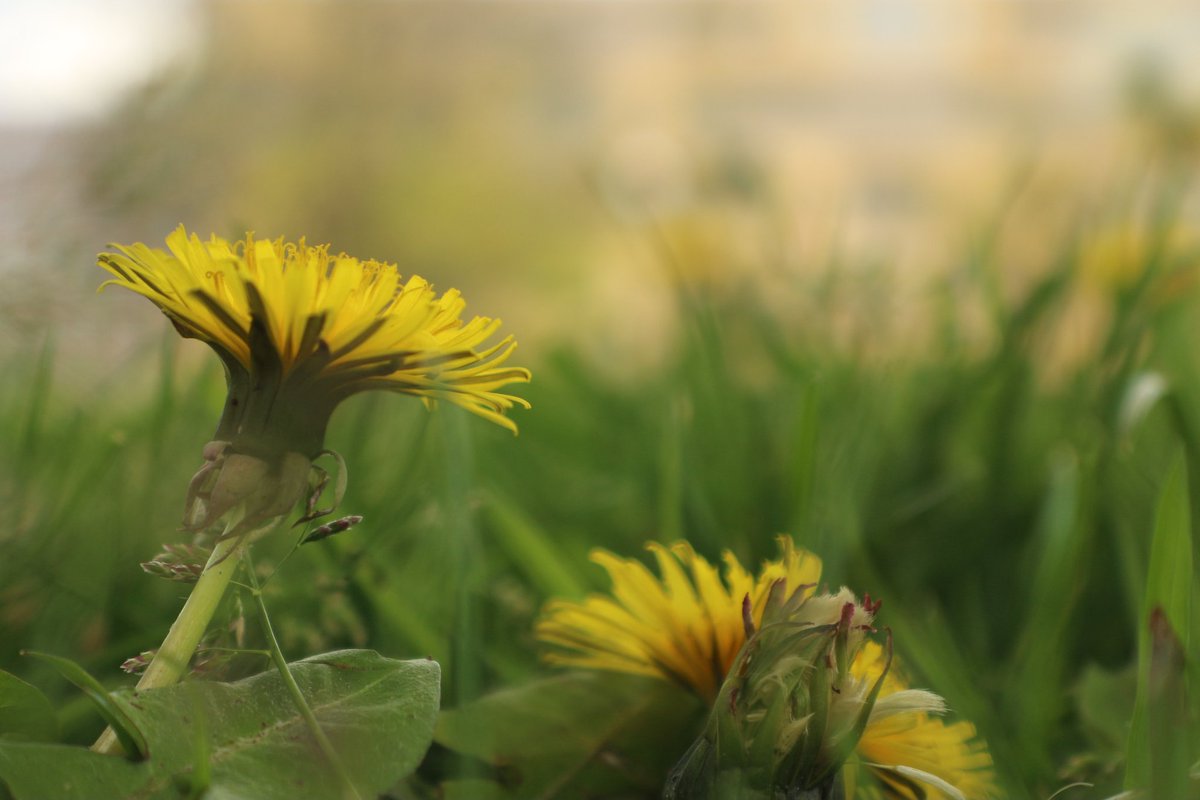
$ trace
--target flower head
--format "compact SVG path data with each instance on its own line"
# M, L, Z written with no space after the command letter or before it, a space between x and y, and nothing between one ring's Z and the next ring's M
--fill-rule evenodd
M196 530L240 507L245 530L288 512L307 489L312 461L321 451L329 418L340 401L363 390L382 389L418 396L428 403L443 399L516 432L505 411L527 401L501 391L507 384L529 381L529 370L505 365L516 345L511 336L490 343L501 322L483 317L462 321L463 299L454 289L439 296L422 277L402 279L395 265L330 253L328 247L248 237L234 244L215 236L204 242L181 226L166 238L167 251L138 243L98 255L98 264L114 276L101 286L118 285L149 298L168 317L182 336L201 340L214 349L225 367L229 395L213 441L205 449L205 464L190 486L185 525Z
M507 384L530 380L526 368L504 366L516 345L511 336L489 344L501 321L482 317L462 322L463 300L455 289L438 296L429 283L415 275L404 281L394 264L330 253L327 247L248 237L234 244L213 235L206 243L180 226L166 238L167 251L138 243L99 255L97 263L115 276L101 286L120 285L148 298L161 309L183 336L203 340L219 354L229 374L230 399L215 439L274 449L271 438L288 437L287 447L310 456L319 450L329 414L340 401L362 390L383 389L454 403L516 432L516 425L503 414L514 405L528 406L523 399L499 391Z
M839 768L849 797L986 797L992 793L991 760L970 723L945 724L938 716L946 710L942 699L931 693L909 688L892 665L891 652L867 637L880 604L857 600L846 588L832 595L815 592L822 566L819 559L780 536L781 558L765 563L757 576L752 576L726 551L724 576L686 544L648 545L658 563L661 579L639 562L599 551L592 558L606 568L613 582L612 596L593 595L582 602L551 601L537 627L537 636L552 647L545 657L555 663L654 676L681 684L703 696L713 709L707 731L679 765L673 777L680 791L715 790L717 773L761 783L769 789L773 781L831 780Z

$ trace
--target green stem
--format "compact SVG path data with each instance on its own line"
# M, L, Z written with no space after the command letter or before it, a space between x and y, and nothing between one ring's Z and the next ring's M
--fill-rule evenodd
M344 797L361 800L361 796L355 787L345 767L307 702L293 676L279 645L268 614L251 560L247 553L246 560L247 573L253 589L252 593L259 611L270 654L280 675L292 698L294 705L300 713L321 750L344 785Z
M245 550L242 546L243 537L234 537L217 543L201 575L155 656L136 686L137 691L174 685L184 673L221 600ZM92 747L95 752L112 754L122 752L118 740L111 728L107 728Z

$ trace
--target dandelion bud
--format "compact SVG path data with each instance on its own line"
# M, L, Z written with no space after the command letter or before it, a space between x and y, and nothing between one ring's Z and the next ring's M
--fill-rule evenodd
M890 663L890 640L888 662L880 674L858 678L849 668L864 645L873 620L872 607L858 602L846 588L834 595L808 595L803 588L790 591L783 579L770 586L760 626L748 636L721 688L704 732L672 772L664 795L669 798L730 798L744 800L789 797L829 800L845 797L840 770L865 730Z

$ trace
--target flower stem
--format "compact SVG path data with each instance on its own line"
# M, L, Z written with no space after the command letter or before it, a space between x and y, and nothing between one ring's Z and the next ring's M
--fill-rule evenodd
M182 676L222 597L245 549L242 545L243 537L235 537L218 542L209 559L203 572L150 664L136 686L137 691L174 685ZM92 747L95 752L112 754L121 752L121 748L113 729L107 728Z
M339 756L325 733L294 678L279 645L264 602L260 586L251 561L247 553L246 564L253 595L260 615L270 654L280 675L292 698L294 705L300 713L321 750L344 785L344 797L362 800Z

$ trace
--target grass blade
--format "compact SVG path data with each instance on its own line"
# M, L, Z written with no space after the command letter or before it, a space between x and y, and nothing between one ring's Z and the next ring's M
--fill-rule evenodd
M1191 627L1191 598L1193 575L1193 555L1187 469L1183 456L1177 455L1159 496L1142 615L1142 620L1149 620L1152 613L1165 615L1183 638L1180 644L1184 654L1189 652L1188 633ZM1149 786L1153 775L1153 760L1150 745L1148 707L1151 694L1151 658L1154 642L1149 624L1142 624L1138 636L1138 677L1137 694L1127 751L1126 787L1131 789Z
M82 690L116 734L127 755L133 760L145 760L149 755L149 748L143 733L116 702L104 686L75 662L59 656L33 651L22 651L22 654L42 660L54 666L62 676Z

